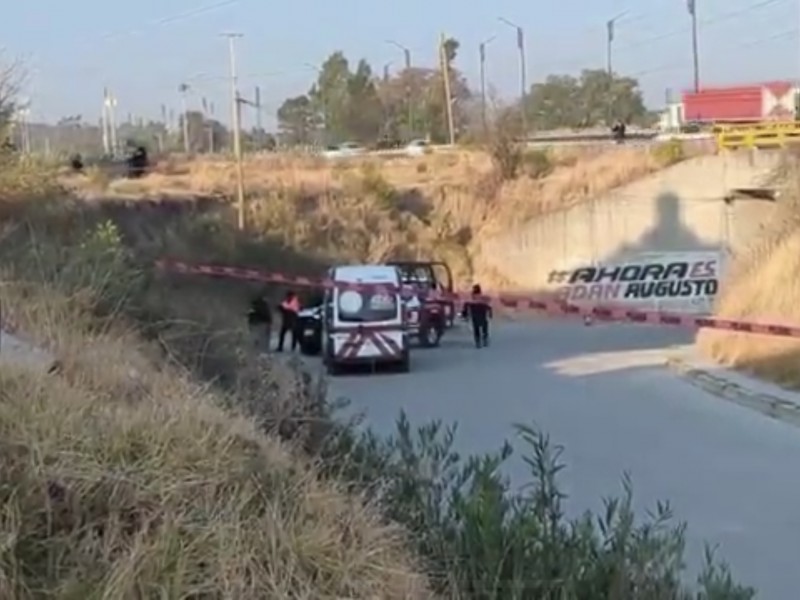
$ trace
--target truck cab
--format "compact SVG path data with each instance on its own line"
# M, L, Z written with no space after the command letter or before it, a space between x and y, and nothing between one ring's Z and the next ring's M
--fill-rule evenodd
M323 305L322 345L323 360L329 374L337 374L342 367L349 364L394 364L403 372L410 371L409 335L406 309L402 298L400 273L396 267L388 265L350 265L333 267L328 274L330 286L325 293Z
M406 304L409 314L410 328L413 336L417 338L423 347L438 346L444 331L455 326L456 306L454 299L452 272L446 263L439 261L391 261L388 263L399 269L402 284L408 289Z

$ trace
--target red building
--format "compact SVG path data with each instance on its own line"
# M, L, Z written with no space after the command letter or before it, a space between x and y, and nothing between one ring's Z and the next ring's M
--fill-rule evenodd
M684 92L682 99L683 122L741 122L775 120L780 121L793 120L795 116L795 105L798 89L796 85L789 81L779 81L752 85L702 88L699 92Z

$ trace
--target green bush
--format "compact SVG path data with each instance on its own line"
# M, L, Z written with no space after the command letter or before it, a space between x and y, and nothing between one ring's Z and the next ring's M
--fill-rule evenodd
M499 470L513 450L507 442L498 453L463 459L453 448L456 427L444 429L438 421L413 431L405 415L400 414L396 435L385 441L369 431L358 434L352 424L338 431L320 459L323 470L330 476L349 482L357 491L365 491L383 506L387 517L407 527L414 546L441 593L449 597L477 599L533 598L591 600L606 598L654 600L749 600L755 596L754 590L735 584L726 565L717 563L710 549L706 554L706 565L698 580L699 591L695 596L683 585L684 524L671 525L670 505L660 503L645 521L637 520L632 509L632 486L626 475L621 498L606 500L603 513L570 520L564 515L564 497L556 477L564 467L559 458L562 449L550 443L549 437L530 427L517 426L518 435L529 452L523 459L530 469L531 485L520 492L513 492Z
M489 149L489 153L496 169L501 180L505 181L514 180L517 176L522 162L523 156L522 147L509 136L500 135L492 140Z
M394 187L387 180L376 165L369 163L365 163L361 168L360 188L363 193L374 198L383 209L391 210L397 193Z
M657 144L652 150L653 155L662 167L673 165L686 159L686 155L683 144L679 139L671 139L668 141Z
M540 179L545 177L552 173L554 166L550 154L544 150L529 150L522 155L522 170L527 176L533 179Z

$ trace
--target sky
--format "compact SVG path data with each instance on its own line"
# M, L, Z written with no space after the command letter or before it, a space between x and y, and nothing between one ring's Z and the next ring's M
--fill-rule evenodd
M29 0L7 3L0 20L0 60L22 59L28 73L25 96L30 102L32 120L52 122L63 116L80 114L87 122L99 119L104 85L116 95L118 118L159 118L162 105L180 111L179 84L190 84L189 108L199 108L203 97L214 104L217 119L230 121L229 54L224 32L242 33L236 44L241 94L252 99L256 85L261 89L265 128L275 129L275 112L285 98L306 92L316 75L309 65L320 65L331 52L341 50L353 63L365 57L379 74L389 62L391 71L403 66L403 52L388 41L392 40L410 49L414 65L434 66L440 33L461 41L456 65L477 89L480 42L496 36L487 46L487 80L501 98L512 99L519 95L519 62L514 29L498 20L501 16L525 29L528 84L554 73L578 74L582 68L606 67L606 22L623 12L616 25L612 52L614 71L639 78L648 106L662 108L668 89L676 94L692 85L691 23L685 0L498 0L471 4L462 0L410 0L384 5L370 0L306 0L302 2L270 2L263 0L147 0L116 4L101 0ZM696 0L699 25L700 78L703 85L745 84L800 76L800 17L797 0ZM247 110L244 126L254 125L252 113Z

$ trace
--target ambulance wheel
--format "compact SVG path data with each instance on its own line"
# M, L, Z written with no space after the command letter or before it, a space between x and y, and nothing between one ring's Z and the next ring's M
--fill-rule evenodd
M398 364L398 371L401 373L409 373L411 369L410 360L410 353L406 352L401 360Z
M326 363L326 371L329 376L336 376L341 375L342 369L340 364L332 360L328 360Z
M325 353L323 357L323 363L325 367L326 371L329 376L335 376L341 373L341 365L336 362L333 355L333 348L329 345L326 349Z
M440 344L442 333L441 327L435 325L433 326L427 326L420 329L419 334L420 346L428 348L435 347Z

